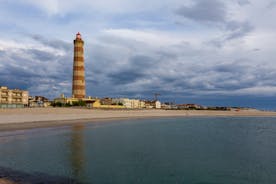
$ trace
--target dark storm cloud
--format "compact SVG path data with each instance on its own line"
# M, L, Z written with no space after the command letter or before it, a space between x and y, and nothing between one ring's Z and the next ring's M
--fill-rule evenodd
M88 73L100 75L100 74L105 72L110 69L111 64L114 65L116 64L116 60L113 59L110 54L105 47L101 47L95 48L97 47L91 47L93 48L88 48L89 50L96 51L90 54L88 59L92 61L88 62L86 62L86 65L88 70L86 70Z
M276 76L276 72L275 72L271 69L261 67L252 65L245 65L239 64L239 61L236 61L236 62L228 64L224 64L211 67L209 69L214 75L216 77L210 77L210 80L213 86L214 90L232 91L255 87L260 86L276 86L276 82L272 79ZM208 73L204 74L208 76ZM209 73L210 76L210 72Z
M105 38L103 42L100 37L98 42L103 43L92 48L88 45L87 46L92 52L88 56L88 62L86 62L87 79L87 84L88 94L95 96L127 97L153 99L153 93L157 92L162 94L163 98L170 99L179 98L187 96L191 97L208 96L212 95L221 96L229 94L234 95L239 95L239 91L248 88L270 84L273 86L273 79L276 75L272 73L272 69L259 68L254 65L244 63L250 63L251 59L245 59L230 61L225 61L221 58L222 62L216 61L212 62L209 52L216 51L211 47L206 50L195 48L190 44L185 43L161 47L146 47L136 41L121 39L124 41L120 42L120 38L115 36L116 38L110 40ZM241 25L232 23L229 26L229 30L237 30ZM263 72L267 73L267 76L259 75ZM133 49L128 50L130 44L132 46ZM150 52L146 51L150 48Z
M59 40L55 39L57 40L48 39L40 35L30 35L31 38L36 41L43 44L43 45L58 49L68 50L72 49L72 44L67 42L62 41L64 40Z
M148 67L152 67L156 61L155 60L157 59L148 56L142 55L137 55L131 58L130 59L130 63L133 65L130 67L136 70L143 70L147 68Z
M128 64L122 69L118 71L108 74L109 79L110 77L111 82L115 84L116 85L132 83L138 80L140 80L147 77L147 69L152 69L155 61L154 62L155 59L148 56L138 55L137 55L130 58Z
M228 96L251 95L276 95L275 69L273 50L273 31L275 27L274 23L268 19L274 16L275 0L260 1L246 0L212 0L158 1L154 0L147 3L136 2L118 3L111 8L104 3L91 3L75 19L71 19L71 15L77 14L76 3L60 6L55 3L50 6L46 3L31 3L36 10L31 12L12 3L1 11L5 18L0 26L4 30L0 42L0 75L0 85L4 83L12 88L28 89L32 95L42 95L52 98L62 93L69 96L71 92L71 87L73 55L73 41L66 42L70 29L79 27L85 35L85 62L87 91L88 95L101 97L110 96L152 98L154 92L158 92L169 99L181 98L193 103L192 97L203 99L213 96L212 101ZM20 35L25 29L37 34ZM100 4L96 11L91 11L91 5ZM42 27L43 22L47 22L47 27ZM16 10L22 10L23 12L14 14ZM257 48L259 52L252 52ZM56 34L60 37L53 38ZM252 36L246 36L253 32Z
M4 86L9 86L7 87L14 88L27 89L32 86L32 79L35 78L39 78L41 77L37 74L31 71L32 70L25 69L18 65L16 66L6 64L0 71L3 75L0 80L0 84Z
M18 49L7 49L0 54L4 55L0 58L0 63L2 64L0 68L0 73L4 74L4 76L0 78L0 85L4 85L10 88L18 88L25 89L29 90L31 95L43 95L49 98L55 97L61 93L70 94L70 87L72 68L72 59L70 51L66 51L65 48L67 48L66 44L56 45L57 40L47 40L47 47L54 48L53 51L46 51L42 49L30 48ZM66 54L62 55L57 55L55 51L59 52L61 48L64 52L64 49ZM40 40L46 40L42 36L38 36ZM41 44L46 46L45 42Z
M48 61L55 60L56 56L55 57L52 53L36 49L29 49L25 51L27 53L33 56L35 60L36 59L37 59L41 61Z
M255 27L248 22L242 22L230 21L225 23L225 31L222 36L215 38L205 43L208 45L214 46L220 48L223 46L229 41L242 38L248 35L255 30Z
M213 95L222 95L248 88L259 86L276 86L274 79L276 75L272 68L258 67L253 64L241 64L244 63L251 63L250 59L246 60L226 61L222 57L220 61L212 61L209 52L214 51L212 47L206 50L193 47L191 44L182 43L169 46L159 47L145 47L136 41L132 42L130 39L126 45L117 38L118 42L115 43L106 41L103 45L99 38L100 45L88 43L86 46L87 50L85 53L87 93L88 95L102 97L106 96L115 97L128 97L149 99L153 99L153 93L161 93L163 98L170 99L179 98L187 96L193 97ZM8 80L11 87L15 87L30 90L31 94L38 95L43 95L50 98L56 97L61 93L65 93L66 97L71 95L72 63L72 53L70 50L61 56L49 51L41 51L34 48L30 49L22 49L14 51L2 51L3 57L0 61L5 64L0 67L0 72L9 71L5 73L5 78L0 79L2 85L4 81ZM128 45L133 45L135 50L128 51ZM235 30L237 26L234 23L230 29Z
M29 79L38 77L42 77L41 76L40 74L35 72L35 70L33 70L30 66L27 68L31 68L29 69L23 68L20 66L19 65L17 66L8 65L7 67L6 65L6 68L8 72L7 74L11 76L14 74L16 78L17 78L21 79L19 78ZM28 66L28 64L26 63L23 64L26 66Z
M113 64L113 68L117 68L117 70L110 72L106 71L102 73L103 77L107 76L106 80L109 80L111 85L116 89L116 86L125 86L120 88L115 92L113 93L134 95L138 93L143 94L146 96L155 91L162 91L163 94L178 93L192 94L195 95L199 91L203 92L221 90L234 90L243 88L243 86L249 87L253 85L252 80L248 81L241 81L241 77L242 79L252 71L245 65L240 65L236 62L217 65L199 65L194 62L194 64L185 64L185 60L178 61L181 57L183 53L182 49L177 50L165 48L158 49L154 52L147 55L140 55L129 57L127 63L119 67ZM198 50L198 52L194 52L194 54L186 55L187 60L195 60L192 58L202 51ZM148 83L144 84L139 82L148 80ZM186 46L185 48L185 52L189 52ZM128 88L129 84L133 87ZM189 49L193 52L193 49ZM167 54L172 53L174 54Z
M227 73L231 73L233 74L245 72L245 71L248 67L249 66L242 65L235 63L230 63L228 64L222 64L215 66L214 65L213 71L218 72Z
M231 91L241 90L245 88L249 88L254 87L257 85L266 86L275 86L276 84L272 79L276 77L275 72L272 72L272 69L267 69L259 68L253 65L243 65L239 64L239 60L235 62L216 65L208 65L210 66L198 65L192 66L179 68L182 72L178 72L173 75L169 76L164 74L156 76L149 76L149 78L158 77L160 84L152 83L152 85L156 90L163 89L168 89L164 94L176 93L188 95L199 95L210 94L231 93ZM267 76L261 74L262 72L267 73Z
M177 10L176 11L177 14L184 17L195 21L202 22L223 23L224 23L228 22L227 17L228 13L227 8L224 1L220 0L207 0L209 1L203 0L195 0L193 5L189 6L183 6ZM247 0L237 0L237 3L241 6L247 5L251 3Z
M137 80L142 79L140 78L144 77L144 74L139 72L135 70L128 70L126 71L121 71L117 73L113 73L109 74L108 75L112 83L115 85L128 84L136 81Z
M13 77L9 75L8 75L1 77L0 84L0 86L7 86L12 89L22 89L27 90L30 85L30 81L26 80L26 78L20 78L16 76Z
M217 26L224 31L224 37L217 39L209 42L218 47L221 47L225 42L229 40L241 38L245 36L254 30L254 26L247 21L240 21L230 20L228 14L228 10L226 5L224 1L218 0L212 0L208 1L204 0L196 0L194 5L190 6L185 6L178 9L176 13L181 16L199 23L207 23L207 24L211 23L216 26ZM238 4L242 6L251 3L246 0L237 0Z
M226 39L229 40L238 38L243 37L254 30L254 27L248 22L236 22L232 21L227 23L227 27L226 28L232 31L227 37Z
M207 0L209 1L203 0L196 0L194 4L193 5L188 7L184 6L180 8L176 11L177 14L183 16L187 18L195 21L206 22L216 22L214 23L221 22L225 22L226 18L226 8L224 4L219 0Z

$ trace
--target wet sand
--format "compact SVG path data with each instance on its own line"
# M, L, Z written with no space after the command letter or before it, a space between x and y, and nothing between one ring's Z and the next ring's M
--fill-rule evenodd
M276 117L276 112L267 112L255 110L226 111L218 111L196 110L130 110L109 110L91 109L69 108L26 108L22 109L0 109L0 131L23 129L46 127L69 125L79 123L91 122L108 121L126 119L158 118L171 117L182 117L205 116L246 117Z

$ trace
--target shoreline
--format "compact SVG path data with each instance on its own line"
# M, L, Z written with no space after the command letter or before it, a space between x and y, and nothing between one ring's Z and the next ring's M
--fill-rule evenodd
M81 123L85 123L106 122L123 120L136 119L168 118L193 117L276 117L276 112L261 111L255 110L228 111L220 111L198 110L139 110L112 110L92 109L70 108L26 108L24 109L0 109L0 132L7 131L22 130L26 129L43 128L51 127L68 126Z

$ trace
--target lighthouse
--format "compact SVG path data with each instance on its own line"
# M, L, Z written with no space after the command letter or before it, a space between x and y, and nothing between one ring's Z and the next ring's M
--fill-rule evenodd
M74 41L74 50L73 69L72 90L72 97L75 98L80 99L84 99L86 96L85 77L84 55L84 41L83 41L80 33L78 32Z

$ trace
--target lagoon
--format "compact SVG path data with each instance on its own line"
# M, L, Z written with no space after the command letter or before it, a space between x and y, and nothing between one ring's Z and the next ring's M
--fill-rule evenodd
M111 122L87 123L77 123L71 126L0 132L0 178L7 178L18 183L78 183L82 184L91 183L145 184L156 183L160 184L177 183L200 184L228 184L276 183L276 118L248 117L186 117L184 118L171 118L115 121Z

